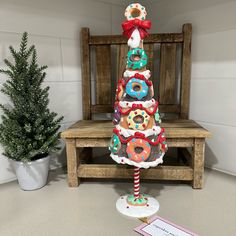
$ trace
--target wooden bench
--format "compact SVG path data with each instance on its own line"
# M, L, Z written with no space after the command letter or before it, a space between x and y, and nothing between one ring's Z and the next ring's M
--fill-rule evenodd
M191 40L192 28L191 24L185 24L181 33L153 34L149 35L144 41L144 46L149 58L147 69L151 69L155 92L155 97L159 102L159 108L162 115L162 125L165 129L169 150L173 147L177 148L179 158L183 160L182 164L174 165L161 165L157 167L141 171L141 178L146 179L153 179L176 180L191 181L193 188L203 188L204 158L205 138L210 137L210 133L194 121L188 119L189 115L189 108L191 65ZM88 28L82 28L81 32L82 52L82 78L83 120L79 121L63 132L61 136L66 142L67 157L68 183L70 187L74 187L78 186L80 182L80 178L133 178L133 171L132 167L126 165L110 164L91 164L92 152L92 147L107 147L114 127L111 120L95 120L94 116L99 113L113 113L113 105L117 80L121 78L126 65L126 57L128 49L127 43L127 39L120 35L110 36L91 36ZM91 93L94 88L95 92Z

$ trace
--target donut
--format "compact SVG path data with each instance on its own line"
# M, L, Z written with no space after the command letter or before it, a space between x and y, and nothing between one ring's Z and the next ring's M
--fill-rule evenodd
M147 64L147 59L148 61L147 55L143 49L139 48L134 48L130 50L129 49L127 56L127 67L133 70L140 69L146 66Z
M124 77L131 77L135 75L137 73L141 74L142 75L147 79L149 79L151 77L151 73L150 70L140 71L135 71L125 70L125 72L123 74Z
M109 150L113 153L118 153L118 151L119 151L121 147L121 143L118 136L115 134L113 134L113 135L110 142L109 146Z
M128 156L129 160L131 160L135 162L142 162L147 160L151 152L151 148L150 144L146 141L142 139L136 138L134 138L128 142L127 145L126 151Z
M141 20L145 20L147 14L145 9L146 8L141 5L142 4L136 3L132 3L134 4L131 4L126 8L125 13L126 14L124 14L128 21L131 20L137 19Z
M124 91L121 81L120 83L119 81L117 86L116 93L116 100L119 100L119 102L122 98Z
M159 115L159 110L157 109L154 115L156 123L161 123L160 114Z
M138 110L131 111L128 116L127 119L128 123L128 127L131 129L135 130L145 130L148 124L150 116L143 110L137 109Z
M147 96L148 92L148 86L145 81L139 79L133 78L131 79L130 79L126 85L126 93L130 96L139 100L140 100L144 97Z
M117 125L118 124L119 124L121 117L121 116L118 106L115 106L114 110L113 119L113 124Z

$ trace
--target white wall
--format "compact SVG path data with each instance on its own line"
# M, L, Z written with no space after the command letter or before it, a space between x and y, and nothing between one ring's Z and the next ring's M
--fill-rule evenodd
M192 74L191 87L190 110L190 118L197 120L197 121L213 133L213 138L207 140L206 155L206 166L221 170L236 175L236 160L235 156L236 136L236 108L235 104L236 98L236 22L236 16L235 12L236 6L236 1L222 0L159 0L157 3L153 4L151 13L153 22L153 30L161 32L176 32L181 31L181 25L188 22L193 24L192 59Z
M123 19L123 7L119 6L120 1L113 0L109 1L77 0L52 0L48 1L44 0L39 1L35 0L0 0L0 68L4 67L3 58L10 58L9 53L8 46L11 45L18 47L22 33L26 30L29 34L29 42L35 44L38 51L38 55L39 63L48 65L47 76L45 84L50 86L50 106L52 110L65 117L61 128L64 129L74 122L82 118L81 83L80 52L79 32L81 27L89 27L92 34L112 34L121 32L121 28L120 23ZM7 159L0 155L0 183L6 182L15 178ZM65 153L59 153L59 158L54 160L53 167L54 167L65 161ZM0 93L0 103L6 103L7 101L4 96ZM5 79L3 75L0 75L0 87ZM121 3L126 5L125 0Z

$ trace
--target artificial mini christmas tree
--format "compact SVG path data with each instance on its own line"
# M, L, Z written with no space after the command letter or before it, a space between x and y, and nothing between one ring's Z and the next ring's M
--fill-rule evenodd
M37 57L36 50L34 46L27 48L28 35L25 31L23 35L19 51L16 51L11 45L9 49L14 60L14 64L6 59L4 61L8 69L1 69L0 73L4 73L8 78L1 90L9 99L11 105L0 105L4 113L2 116L2 122L0 125L0 141L4 150L4 155L10 159L16 173L21 188L25 190L32 190L40 188L46 184L49 167L50 153L59 149L58 143L59 139L59 135L58 131L60 127L60 123L63 117L56 118L57 114L50 111L48 107L49 101L48 95L49 87L42 87L46 74L44 71L48 66L39 66L37 63Z
M39 66L37 63L37 57L36 50L34 46L27 48L28 33L24 32L19 51L16 51L11 45L9 48L15 62L13 63L6 59L4 61L8 68L0 70L1 73L3 73L9 77L7 81L3 85L2 92L9 98L11 103L10 108L5 105L0 105L4 112L0 126L0 142L4 149L4 155L11 159L19 161L30 161L38 159L48 155L49 153L58 149L58 142L59 136L58 131L60 127L60 123L63 118L64 117L56 118L57 114L50 111L48 107L49 101L48 95L49 87L42 88L42 84L46 75L44 71L48 66Z
M49 111L48 104L49 104L48 93L49 87L42 88L42 84L45 78L46 74L44 71L48 66L43 66L39 67L37 63L37 57L36 50L34 46L27 48L28 35L25 31L23 35L19 51L17 52L11 45L9 48L15 62L13 63L6 59L4 61L8 68L0 71L9 77L7 81L3 84L3 88L0 90L10 99L11 107L0 105L4 112L0 126L0 142L4 149L4 155L11 159L19 161L29 161L38 159L48 155L49 153L58 149L58 141L59 137L58 130L60 127L60 123L63 118L64 117L56 118L57 114Z

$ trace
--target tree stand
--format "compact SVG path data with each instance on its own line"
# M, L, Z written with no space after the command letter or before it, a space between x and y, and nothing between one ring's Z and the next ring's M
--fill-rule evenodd
M156 199L145 194L140 194L140 168L136 167L134 169L134 194L130 195L126 195L122 196L117 200L116 205L117 210L124 215L132 217L139 218L148 217L155 214L159 209L159 204L157 200Z

